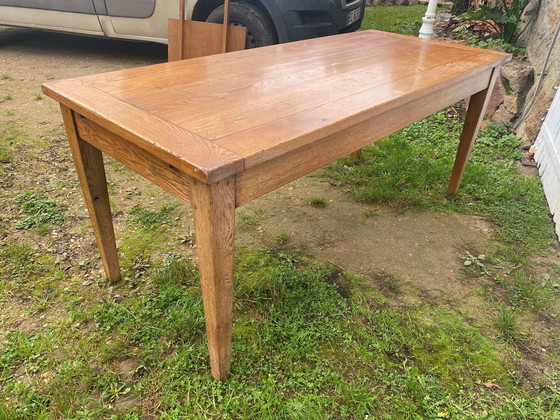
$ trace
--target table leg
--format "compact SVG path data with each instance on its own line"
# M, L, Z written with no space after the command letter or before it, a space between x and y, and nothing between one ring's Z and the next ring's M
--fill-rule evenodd
M209 185L194 181L192 188L192 203L194 214L196 244L201 281L210 361L212 376L218 380L226 379L230 373L233 289L235 216L235 178L231 177Z
M452 194L456 194L463 176L466 165L481 123L495 84L496 79L499 72L499 68L495 68L490 79L489 87L471 96L470 99L457 153L448 188L448 193Z
M119 281L121 276L110 207L102 154L100 150L79 138L76 131L73 114L71 110L61 105L62 113L69 143L79 180L92 223L102 261L106 275L113 282Z
M362 153L362 149L359 149L351 153L351 156L357 159L359 159L360 158Z

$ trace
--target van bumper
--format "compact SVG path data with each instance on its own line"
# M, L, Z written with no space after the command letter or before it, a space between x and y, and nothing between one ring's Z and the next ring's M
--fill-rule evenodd
M350 29L359 27L359 23L363 17L366 0L284 0L282 9L278 8L276 0L262 0L263 5L265 6L275 25L280 43L331 35L346 32ZM347 19L359 19L349 23Z

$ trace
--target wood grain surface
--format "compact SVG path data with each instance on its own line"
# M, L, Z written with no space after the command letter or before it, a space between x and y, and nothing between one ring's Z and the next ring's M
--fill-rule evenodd
M61 110L73 159L78 177L92 224L101 258L107 278L113 282L119 281L121 277L109 199L102 154L100 150L79 138L76 128L74 114L69 108L61 105Z
M163 161L181 169L198 180L210 183L258 165L332 134L360 123L436 91L444 92L459 82L472 79L509 60L510 56L502 53L375 31L346 34L186 60L44 84L44 93L77 110L87 118L156 155Z
M215 379L222 380L229 376L230 370L230 361L232 325L234 257L235 213L235 177L231 177L209 185L198 182L193 183L193 208L198 260L200 273L210 361L212 375Z

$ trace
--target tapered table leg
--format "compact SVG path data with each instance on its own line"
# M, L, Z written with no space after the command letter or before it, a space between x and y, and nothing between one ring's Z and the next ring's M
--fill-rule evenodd
M192 204L194 212L195 234L203 298L211 371L213 377L218 380L226 379L230 373L232 326L233 281L234 263L235 205L235 179L231 177L209 185L198 182L193 182L192 191Z
M471 96L470 99L460 140L448 188L448 193L452 194L456 194L462 179L466 165L481 123L495 84L496 79L499 73L499 67L494 69L487 88Z
M61 105L62 114L72 154L79 180L92 223L102 261L106 275L113 282L119 281L121 277L110 206L102 155L101 151L78 137L75 126L74 116L71 110Z
M359 159L360 158L362 153L362 149L359 149L351 153L351 156L357 159Z

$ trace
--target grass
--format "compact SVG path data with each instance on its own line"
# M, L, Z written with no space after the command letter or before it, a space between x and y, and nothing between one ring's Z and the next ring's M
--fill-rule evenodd
M534 413L552 413L559 408L560 400L551 394L551 384L533 396L515 389L511 363L502 357L500 349L452 310L434 306L395 308L380 296L359 289L360 280L336 275L307 261L295 261L282 253L259 250L240 250L238 254L232 378L221 384L210 379L207 369L203 313L196 269L190 261L171 255L152 273L150 289L138 295L86 304L81 299L68 302L66 316L59 327L38 331L34 334L12 333L6 336L0 356L0 372L2 379L0 411L7 418L110 418L139 418L149 410L162 418L365 418L436 418L442 416L452 418L478 418L483 411L490 417L507 418L518 414L518 409ZM350 295L342 296L338 290L341 282L352 285ZM499 385L502 392L486 389L482 384L490 381ZM139 401L152 401L150 408Z
M522 338L520 329L522 329L518 321L515 313L512 308L504 305L498 307L498 312L495 318L494 323L495 326L501 339L508 343L516 343L520 342Z
M517 247L518 255L526 255L545 250L554 242L554 233L541 185L537 179L523 176L515 169L514 162L521 157L519 146L521 141L509 132L504 124L490 124L480 135L468 165L459 194L452 196L445 194L461 127L461 122L448 120L442 111L412 125L363 150L361 159L345 158L328 167L322 174L346 189L353 198L364 203L384 204L403 210L409 209L454 212L486 216L499 227L499 236L505 243Z
M17 128L13 123L9 123L4 126L0 132L0 162L3 166L0 166L0 175L4 174L5 168L4 166L12 161L13 153L13 143L16 138L17 140Z
M68 278L61 266L56 264L51 255L42 254L28 242L19 243L0 241L0 257L2 261L0 268L0 303L4 304L12 299L21 300L27 302L27 310L31 313L38 310L43 310L53 305L62 288L60 282ZM20 316L26 317L29 313L21 313Z
M177 204L171 205L163 204L159 210L147 210L140 206L135 206L128 212L136 217L129 222L132 225L140 227L145 230L153 230L165 226L171 226L175 222L171 219L170 214L177 206Z
M377 6L370 8L366 8L363 22L360 29L362 30L369 29L374 29L389 32L393 32L408 35L417 35L422 23L421 19L426 12L426 5L414 5L405 7L381 6Z
M48 199L41 193L35 193L27 192L20 195L16 198L15 202L20 205L21 211L28 216L18 221L15 226L18 229L29 229L35 227L40 230L46 230L48 224L55 224L59 225L63 222L64 218L63 214L54 201Z
M323 197L309 197L307 201L312 207L321 208L322 208L326 207L326 199Z
M349 157L340 160L320 172L320 176L341 187L354 199L362 203L388 206L400 211L420 211L453 212L483 216L489 219L497 229L496 241L486 255L473 255L468 252L464 258L464 275L473 278L486 278L490 280L487 290L488 298L501 303L517 313L530 312L546 312L558 295L557 281L542 281L532 270L534 254L545 255L554 244L555 234L540 182L534 178L521 175L514 163L521 158L519 147L521 141L510 132L506 123L491 123L480 134L469 161L459 193L455 196L447 195L446 189L462 123L447 119L445 113L441 112L412 125L364 149L359 160ZM512 341L507 332L502 334L508 341Z

